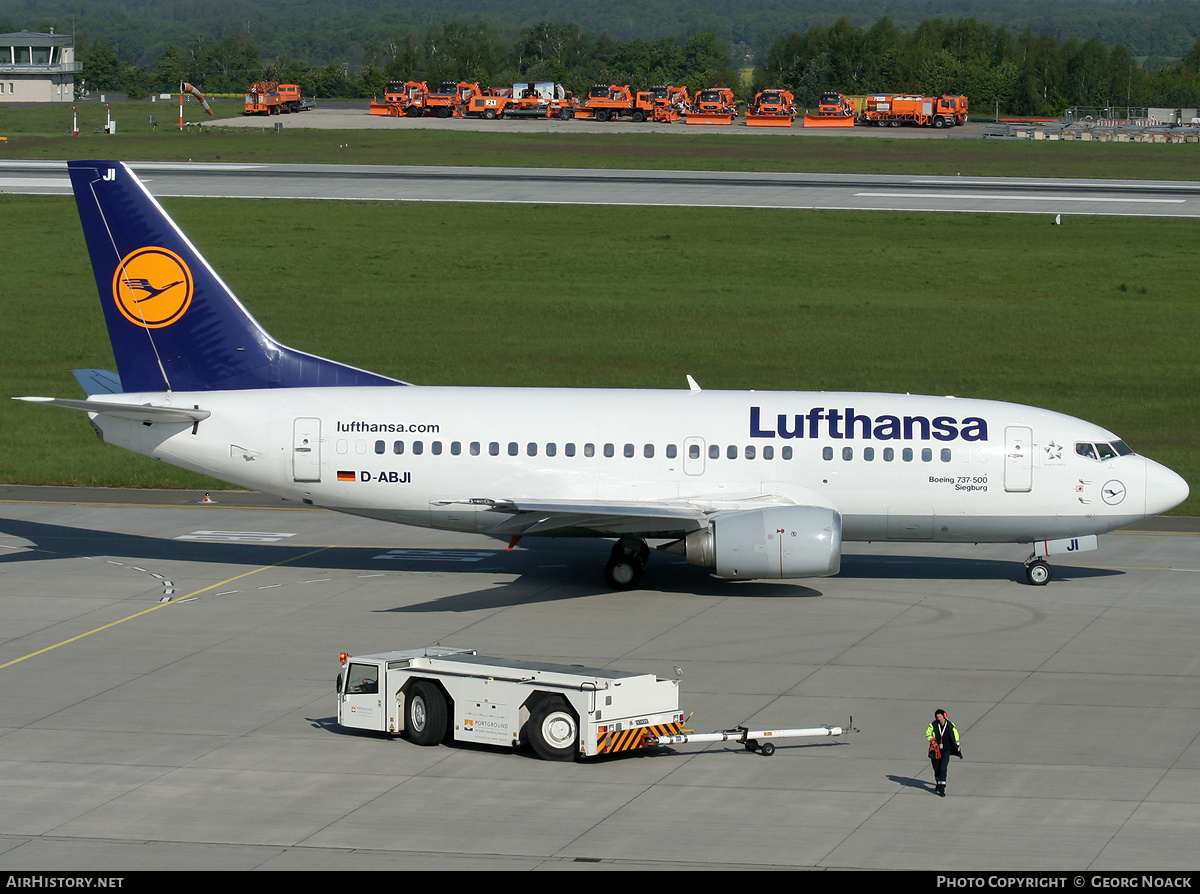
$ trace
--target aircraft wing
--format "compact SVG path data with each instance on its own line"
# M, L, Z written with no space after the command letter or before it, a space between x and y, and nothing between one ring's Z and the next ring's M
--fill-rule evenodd
M669 501L648 501L477 499L469 502L510 516L487 530L489 534L507 536L531 535L666 538L677 538L709 526L712 516L725 512L782 505L795 505L789 498L771 495L758 495L732 501L725 495L715 501L700 499ZM446 505L459 502L447 500Z
M34 403L56 406L93 413L99 413L140 422L159 423L192 423L202 421L211 415L210 411L197 408L193 409L145 404L140 405L116 403L92 400L64 399L45 397L18 397L13 399Z

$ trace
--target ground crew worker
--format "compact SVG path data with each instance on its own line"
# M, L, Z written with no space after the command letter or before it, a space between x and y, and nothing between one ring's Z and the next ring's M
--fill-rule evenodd
M949 720L944 709L935 710L933 722L928 726L926 734L929 744L929 756L933 768L936 784L936 793L941 797L945 797L948 764L951 754L963 759L957 728Z

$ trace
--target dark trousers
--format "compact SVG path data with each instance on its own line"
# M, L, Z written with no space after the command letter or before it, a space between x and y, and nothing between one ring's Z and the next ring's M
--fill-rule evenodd
M947 778L947 771L951 755L944 749L940 759L930 752L930 758L936 781L940 786L944 786Z

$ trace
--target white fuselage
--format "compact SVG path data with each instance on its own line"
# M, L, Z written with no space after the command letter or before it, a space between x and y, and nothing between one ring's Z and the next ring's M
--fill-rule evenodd
M319 388L106 396L106 401L205 408L212 416L198 423L141 424L102 414L92 417L106 441L238 485L327 508L414 525L485 533L505 519L490 503L514 498L625 503L687 503L717 511L762 504L764 497L841 512L843 539L1020 542L1103 533L1169 509L1187 496L1187 486L1174 472L1137 454L1111 455L1093 445L1121 443L1113 433L1077 418L1017 404L959 398L870 393L397 387Z

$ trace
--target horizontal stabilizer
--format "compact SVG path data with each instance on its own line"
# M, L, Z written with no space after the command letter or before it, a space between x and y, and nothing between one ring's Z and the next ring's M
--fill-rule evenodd
M71 371L87 395L102 394L118 394L124 392L119 376L116 372L98 369L80 369Z
M69 399L60 399L47 397L27 396L13 399L34 403L61 407L93 413L101 413L111 416L140 422L159 423L194 423L206 419L211 415L210 411L198 408L192 409L145 404L139 405L114 403L102 401Z

